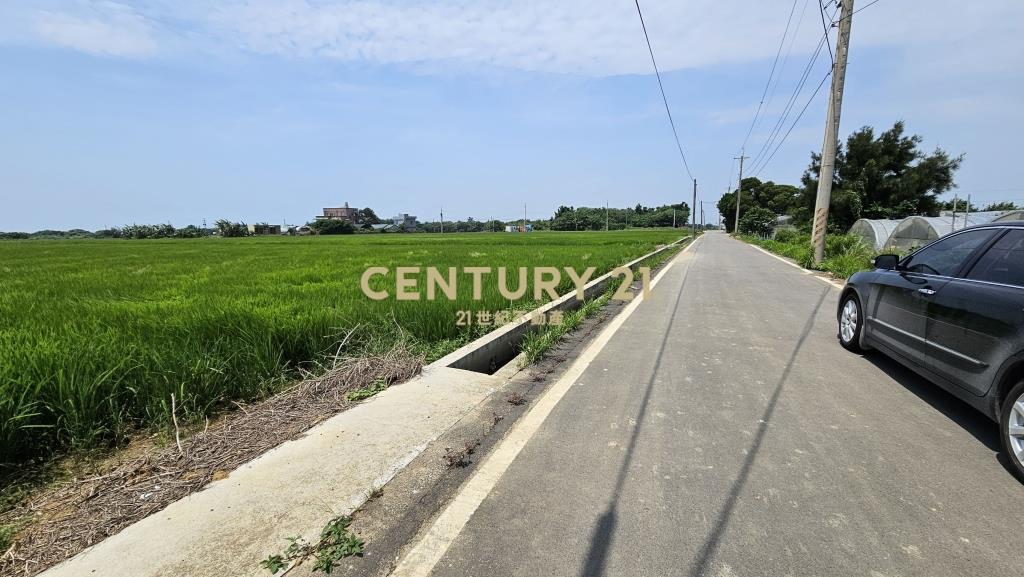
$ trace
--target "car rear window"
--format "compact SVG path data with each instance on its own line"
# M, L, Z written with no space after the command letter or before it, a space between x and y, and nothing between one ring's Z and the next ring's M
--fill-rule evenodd
M1010 230L995 243L978 261L966 277L970 279L1024 287L1024 230Z

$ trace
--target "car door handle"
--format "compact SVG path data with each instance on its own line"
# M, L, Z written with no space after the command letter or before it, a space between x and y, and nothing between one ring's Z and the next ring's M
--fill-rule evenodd
M930 296L935 294L936 292L935 290L927 288L921 288L917 290L919 293Z

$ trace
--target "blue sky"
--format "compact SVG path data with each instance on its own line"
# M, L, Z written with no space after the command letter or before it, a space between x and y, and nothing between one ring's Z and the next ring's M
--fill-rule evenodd
M0 6L0 127L0 230L30 230L164 222L182 225L218 219L301 223L327 205L371 206L382 216L404 211L433 220L443 206L446 219L520 217L525 202L530 218L546 218L560 205L654 205L690 199L692 186L675 150L634 7L630 1L476 2L338 1L114 2L38 0ZM1024 86L1024 3L1009 0L984 2L881 0L855 16L841 133L869 124L881 129L900 119L925 137L924 147L968 154L956 182L977 204L994 200L1024 201L1024 189L1007 169L1016 163L1015 137L1024 127L1017 100ZM647 1L642 4L683 145L710 220L717 217L714 204L736 176L734 160L757 108L792 1ZM748 154L761 148L823 32L815 0L797 0L792 26L800 25L773 98L749 140ZM822 139L827 83L760 177L795 184ZM796 105L800 109L827 69L827 55L819 58Z

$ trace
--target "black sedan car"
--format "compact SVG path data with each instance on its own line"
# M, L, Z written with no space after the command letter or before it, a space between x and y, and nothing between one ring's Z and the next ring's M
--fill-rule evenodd
M840 343L847 349L859 352L876 348L965 401L998 423L1002 444L1019 477L1024 481L1024 222L1004 222L970 227L948 234L900 260L896 255L881 255L874 260L875 270L851 275L839 299L838 315Z

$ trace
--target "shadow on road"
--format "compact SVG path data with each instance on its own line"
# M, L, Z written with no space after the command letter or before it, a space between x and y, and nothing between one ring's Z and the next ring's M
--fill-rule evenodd
M581 573L581 577L603 576L617 521L616 507L619 495L623 487L634 453L639 433L643 425L654 383L664 355L667 342L676 318L678 309L693 262L691 260L682 280L672 311L649 378L646 385L632 432L612 494L611 503L607 511L600 516L591 536L591 543ZM696 259L697 245L695 245L691 253L691 259Z
M683 291L686 285L687 275L683 279L671 316L646 386L632 433L616 482L609 507L598 519L590 540L590 545L580 577L597 577L604 574L617 523L617 502L625 481L643 423L652 389L661 364L668 338L671 332ZM746 482L762 443L784 385L792 370L796 358L812 328L816 317L829 291L826 286L810 314L782 373L762 417L756 434L739 473L719 514L693 565L690 576L705 575L731 517L733 510Z
M760 421L756 434L738 475L717 517L713 528L703 544L690 572L691 577L705 575L720 543L723 534L732 516L733 510L747 480L767 432L771 419L784 386L793 368L797 357L813 327L815 319L830 289L826 287L807 319L796 344L789 358Z
M876 351L864 355L864 358L880 369L889 377L969 433L979 442L994 453L995 458L1008 473L1015 476L1015 470L1003 450L999 436L999 432L997 424L963 401L894 360Z

